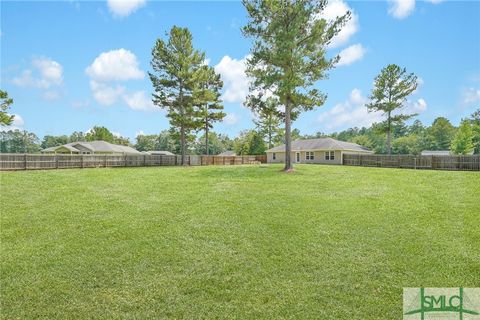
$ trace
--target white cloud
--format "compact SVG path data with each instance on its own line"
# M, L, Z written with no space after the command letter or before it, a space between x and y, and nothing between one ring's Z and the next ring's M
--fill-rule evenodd
M144 72L139 69L139 64L136 56L131 51L121 48L121 49L104 52L99 55L90 66L86 68L86 72L93 80L106 82L107 81L124 81L134 79L142 79L144 76Z
M20 75L12 79L12 84L23 87L28 87L40 89L43 91L42 98L46 100L54 100L60 97L59 87L63 85L63 67L57 62L49 58L43 57L32 59L31 64L32 68L23 70Z
M337 65L337 66L348 65L349 65L358 60L362 59L366 51L366 49L360 44L356 44L350 46L343 50L339 53L340 59Z
M21 75L12 79L13 84L17 85L18 86L27 87L31 86L32 87L38 87L39 83L37 79L35 79L32 75L32 71L28 69L23 71Z
M146 96L145 91L137 91L133 93L128 95L126 93L123 97L123 98L125 102L130 108L134 110L149 111L154 111L158 109L159 111L159 108L155 106L151 99L147 97Z
M142 130L140 130L135 133L135 137L137 137L141 135L145 135L144 131Z
M368 98L364 96L359 89L353 89L350 94L348 100L337 104L332 108L320 114L317 119L317 123L324 125L327 131L332 131L341 130L352 127L369 127L374 123L383 121L385 118L381 112L368 112L366 105L368 102ZM403 114L423 113L427 108L427 103L422 97L415 101L407 101L404 108L399 111Z
M7 126L0 126L0 131L20 130L23 130L24 122L23 118L19 115L18 114L14 114L14 118L12 124L11 124Z
M136 11L136 10L146 4L146 0L107 0L108 7L111 12L112 12L114 16L121 17L125 17Z
M464 90L462 94L462 100L465 105L467 105L475 103L480 101L480 89L470 88L465 90Z
M407 17L408 16L414 11L415 7L415 0L389 0L390 6L388 10L388 13L394 17L398 19L402 19Z
M43 57L41 58L34 58L31 63L33 70L29 69L25 69L20 76L16 77L12 80L13 84L24 87L33 87L43 89L47 89L55 86L59 86L63 84L63 67L57 62L48 58Z
M427 105L426 101L422 98L417 99L419 100L413 102L411 101L407 101L406 106L402 111L402 113L409 114L417 113L421 113L425 111L427 109Z
M365 105L369 100L363 95L359 89L353 89L350 94L348 100L337 104L332 108L320 114L317 119L317 123L325 125L325 129L329 131L340 130L350 127L356 127L369 126L373 123L382 121L382 114L379 112L368 112L368 111Z
M335 0L328 3L320 17L325 19L328 21L332 21L338 17L345 15L349 10L351 13L351 18L344 26L341 30L332 40L328 48L335 48L347 43L350 38L358 31L359 27L359 20L358 16L346 3L341 0Z
M222 99L226 102L238 102L243 103L245 99L248 94L249 85L249 81L247 75L245 74L246 62L246 57L239 60L233 59L227 55L223 57L219 63L215 67L215 71L220 74L222 79L224 83L224 92Z
M230 126L234 125L239 122L239 118L236 114L232 113L229 113L224 117L223 121L225 124Z
M94 99L101 105L108 106L112 105L117 102L118 98L124 94L125 90L124 86L112 86L92 80L90 82L90 87L92 91Z
M32 65L40 72L42 84L47 88L51 86L57 85L61 85L63 82L63 69L61 65L57 62L47 58L38 58L33 60Z
M398 19L403 19L412 14L415 8L416 0L388 0L388 1L390 5L389 6L388 13L394 17ZM443 2L446 0L425 0L425 1L435 5Z
M134 110L138 110L145 111L154 110L154 106L151 100L147 98L144 91L137 91L129 94L124 86L117 83L132 80L143 79L145 74L139 67L139 63L137 57L130 50L123 49L113 50L101 53L85 71L90 78L90 87L92 91L94 99L101 105L110 106L118 101L122 101L129 107Z

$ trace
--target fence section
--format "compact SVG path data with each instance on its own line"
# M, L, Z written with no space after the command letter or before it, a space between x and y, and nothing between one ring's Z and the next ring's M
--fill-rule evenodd
M395 155L347 154L343 154L343 165L374 167L400 168L423 169L446 170L479 171L480 171L480 155L466 156L426 156L404 155Z
M0 171L11 170L59 169L72 168L123 167L163 166L171 166L182 165L181 156L175 155L171 156L165 155L127 155L105 154L82 155L58 154L54 155L38 154L0 154ZM186 165L196 166L203 165L230 165L249 164L261 162L266 162L266 157L262 156L207 156L191 155L186 157Z

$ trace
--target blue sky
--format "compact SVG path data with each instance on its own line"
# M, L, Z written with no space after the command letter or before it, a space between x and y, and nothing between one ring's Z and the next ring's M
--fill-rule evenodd
M250 49L250 41L241 36L240 27L246 22L246 14L240 2L232 1L202 2L173 2L138 0L126 1L111 0L107 1L37 1L33 2L1 1L1 88L8 91L15 101L11 111L19 116L13 126L34 132L40 137L47 134L69 134L74 131L85 131L96 125L106 126L112 131L133 139L137 133L156 133L169 127L165 113L152 105L149 99L152 91L148 75L151 50L157 37L165 37L165 32L175 25L189 28L193 35L195 47L206 52L209 63L221 74L225 84L223 99L228 115L224 122L216 125L214 130L233 136L242 130L253 127L251 112L241 105L249 84L243 62ZM420 76L421 86L408 100L406 110L419 113L418 118L429 125L436 116L445 116L455 124L480 106L480 1L426 1L403 0L390 2L374 1L332 1L325 14L326 18L333 17L349 9L355 14L342 34L337 37L328 52L330 56L341 54L340 65L330 71L330 78L317 83L318 88L329 95L324 106L303 114L293 125L303 133L332 132L355 126L369 125L380 119L378 114L367 113L364 106L375 76L386 64L395 63Z

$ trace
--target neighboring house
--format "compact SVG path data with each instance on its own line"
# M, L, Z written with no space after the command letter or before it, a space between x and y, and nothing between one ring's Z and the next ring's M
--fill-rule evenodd
M225 151L217 155L220 156L236 156L236 153L233 151L231 150L227 150L229 151Z
M63 145L48 148L41 150L42 153L65 154L142 154L136 150L131 147L127 146L113 144L103 141L90 141L88 142L76 142L70 143Z
M144 153L151 155L166 155L173 156L174 154L168 151L156 150L152 150L154 151L145 151Z
M367 148L354 143L339 141L332 138L317 138L319 139L297 140L292 142L291 155L292 162L297 163L311 163L334 164L343 164L343 154L347 153L352 154L372 154L373 152ZM266 151L268 163L283 163L285 160L285 145L281 145L273 148Z
M431 151L433 150L425 150L421 151L421 153L422 156L447 156L454 155L451 151L447 150ZM471 152L466 155L473 155L474 152L472 150Z

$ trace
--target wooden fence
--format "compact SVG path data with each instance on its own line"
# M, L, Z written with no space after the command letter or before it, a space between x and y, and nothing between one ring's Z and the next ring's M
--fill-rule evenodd
M372 167L404 168L417 169L450 170L475 171L480 171L480 155L460 156L425 156L403 155L382 155L360 154L343 154L343 164L346 165Z
M42 154L0 154L0 171L13 170L57 169L74 168L120 167L166 166L172 166L181 165L181 156L175 155L171 156L165 155L134 155L90 154L80 155L60 154L50 155ZM191 155L186 157L186 164L191 166L208 165L232 165L249 164L261 162L266 162L266 156L203 156Z

